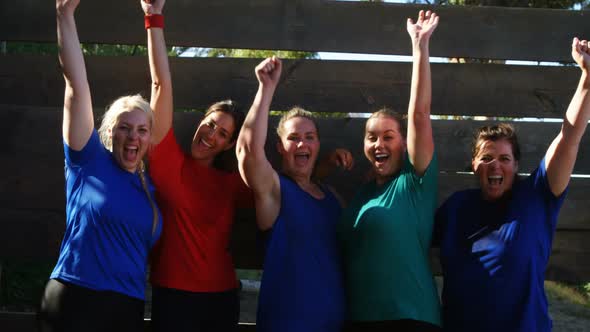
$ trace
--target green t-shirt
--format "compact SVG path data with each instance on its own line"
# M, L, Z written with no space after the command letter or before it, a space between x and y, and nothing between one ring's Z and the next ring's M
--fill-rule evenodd
M349 315L349 319L356 321L373 321L407 319L419 320L440 326L440 306L436 288L429 263L429 254L437 197L437 184L438 168L435 154L423 177L418 177L406 153L403 167L398 176L378 188L374 181L363 186L343 214L338 231L342 247Z

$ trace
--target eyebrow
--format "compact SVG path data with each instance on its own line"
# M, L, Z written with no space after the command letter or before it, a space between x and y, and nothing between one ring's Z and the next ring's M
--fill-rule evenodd
M383 134L390 132L394 133L394 134L398 133L398 132L392 129L388 129L383 132L381 133L385 133ZM370 134L375 134L378 132L372 131L368 131L365 133Z

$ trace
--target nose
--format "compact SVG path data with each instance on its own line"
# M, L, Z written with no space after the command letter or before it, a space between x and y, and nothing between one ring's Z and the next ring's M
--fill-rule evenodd
M133 130L129 130L129 135L128 133L129 138L134 139L135 139L140 136L139 135L139 134L137 130L131 129Z
M494 168L500 167L499 166L500 164L498 160L497 159L493 159L488 163L489 167Z
M383 144L383 139L379 137L378 137L376 141L375 142L375 146L377 147L381 147Z

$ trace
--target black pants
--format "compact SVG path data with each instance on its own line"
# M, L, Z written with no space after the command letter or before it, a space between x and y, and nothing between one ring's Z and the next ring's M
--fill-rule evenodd
M223 292L214 292L210 293L202 292L191 292L168 288L158 287L152 287L152 332L166 332L170 331L179 332L237 332L240 311L238 291L234 290Z
M380 321L370 321L349 322L344 330L346 332L358 332L363 331L370 332L439 332L443 330L440 327L426 322L408 319L401 319L403 320Z
M53 279L47 283L41 302L41 307L38 313L38 327L41 332L77 332L81 331L90 332L129 332L144 332L144 301L115 292L105 291L97 291Z

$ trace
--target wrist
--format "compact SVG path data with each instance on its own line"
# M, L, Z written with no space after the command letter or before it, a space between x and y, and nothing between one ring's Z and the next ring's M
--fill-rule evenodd
M144 16L144 25L146 30L152 28L159 28L163 29L164 27L164 16L161 14L148 14Z

